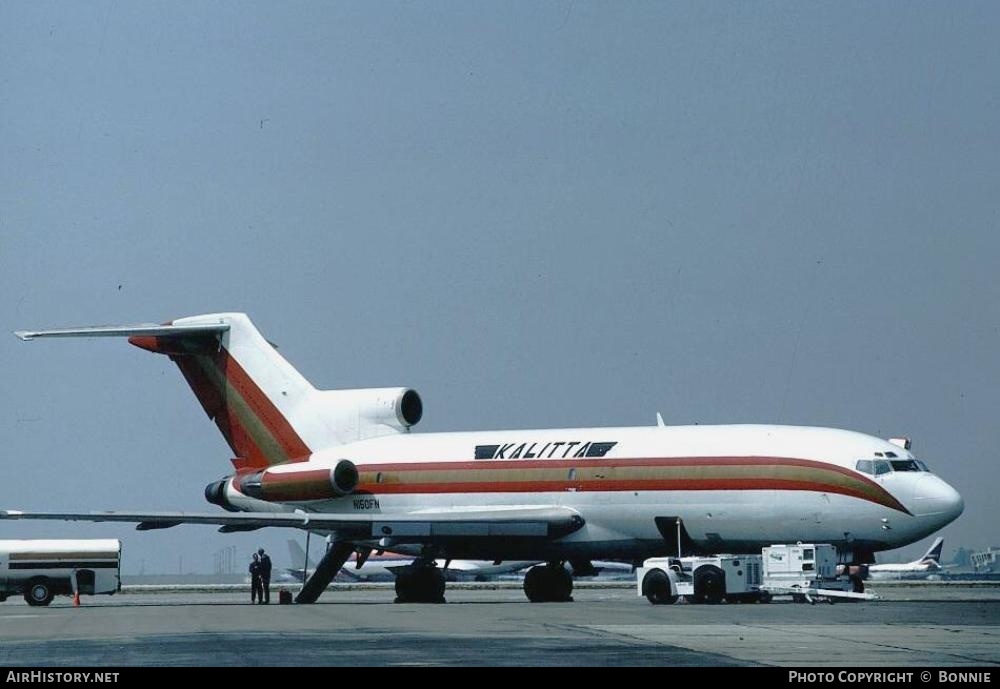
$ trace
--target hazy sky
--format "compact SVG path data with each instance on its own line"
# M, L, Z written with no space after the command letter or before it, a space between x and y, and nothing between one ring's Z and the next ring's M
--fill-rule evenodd
M220 310L243 310L318 387L415 386L426 402L421 431L578 425L644 425L661 411L669 423L775 422L843 427L879 435L910 435L916 452L965 496L966 513L943 532L947 548L996 544L1000 384L1000 40L1000 6L995 3L473 3L0 2L0 329L157 320ZM21 342L0 337L1 506L26 509L214 509L202 499L205 484L230 472L229 450L170 361L111 340ZM115 536L125 539L126 570L211 570L213 552L234 543L243 556L261 542L284 564L286 531L226 536L196 525L143 534L127 526L0 522L0 537ZM890 557L921 553L925 542Z

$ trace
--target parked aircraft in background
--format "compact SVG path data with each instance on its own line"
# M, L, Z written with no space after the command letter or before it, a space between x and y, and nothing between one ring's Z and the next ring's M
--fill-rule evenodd
M409 431L422 418L423 402L412 388L388 388L322 391L313 387L259 332L243 313L219 313L179 319L164 325L108 326L16 333L22 339L82 336L127 336L133 345L171 358L233 450L234 473L205 487L206 499L226 512L0 512L0 518L136 522L139 529L165 528L187 523L220 525L222 531L242 531L265 527L291 527L329 535L332 545L298 595L298 602L313 602L353 553L390 549L416 558L395 580L401 601L442 601L446 578L434 562L441 559L530 560L548 563L530 568L524 579L524 591L531 601L569 600L573 581L564 563L606 559L634 561L657 555L706 552L750 553L772 544L800 541L835 544L843 564L872 563L876 551L898 548L930 535L958 517L964 508L960 494L911 455L908 440L889 441L854 432L824 428L758 425L589 428L414 434Z
M935 572L939 572L943 569L940 563L943 545L943 537L937 537L922 558L906 563L897 563L875 564L869 566L869 576L874 579L888 579L922 577Z
M380 554L373 554L361 559L356 552L346 563L335 577L348 581L393 582L401 572L406 572L415 563L415 558L387 552ZM440 568L447 581L486 581L502 574L508 574L524 570L538 563L537 561L511 561L495 562L475 560L436 560L434 566ZM292 539L287 541L293 567L285 570L300 582L304 580L304 567L295 568L293 564L306 562L306 553L296 540ZM310 558L307 568L310 572L316 569Z
M309 572L315 571L316 566L311 557L307 558L305 550L293 538L287 541L290 557L291 567L285 568L285 572L295 580L301 582L305 581Z

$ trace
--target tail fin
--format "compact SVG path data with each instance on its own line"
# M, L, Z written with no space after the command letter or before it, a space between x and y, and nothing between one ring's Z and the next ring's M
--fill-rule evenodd
M146 350L167 355L176 363L209 417L213 419L234 453L237 468L262 468L276 464L307 459L311 452L303 436L321 429L309 399L315 391L312 385L267 342L244 313L219 313L183 318L164 325L108 326L41 331L20 331L15 334L25 340L42 337L103 336L128 336L130 343Z
M198 325L214 322L227 324L230 328L206 349L204 339L155 337L155 343L139 337L131 337L130 342L137 346L166 354L176 363L209 417L213 419L240 462L238 468L248 467L261 468L276 464L307 459L312 452L300 435L301 427L307 423L307 400L315 388L268 343L245 314L229 313L178 319L172 325Z
M314 563L307 556L301 545L294 539L289 539L287 543L291 560L293 567L297 567L302 564L304 564L306 569L314 569Z
M213 419L234 453L233 462L237 469L261 469L276 464L307 460L314 450L390 434L405 433L421 419L423 406L419 394L405 387L344 390L316 390L261 334L244 313L217 313L178 319L165 325L103 326L40 331L19 331L14 334L24 340L45 337L127 336L132 345L167 356L176 363L209 417Z
M943 544L943 537L937 537L928 550L919 561L920 564L931 564L938 565L942 554Z

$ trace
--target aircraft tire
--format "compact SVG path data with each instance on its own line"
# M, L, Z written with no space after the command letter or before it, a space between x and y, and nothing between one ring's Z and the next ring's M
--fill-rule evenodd
M544 584L542 580L544 578L543 567L539 566L534 566L529 569L524 578L523 583L523 589L528 600L533 603L542 602L546 602L543 594Z
M407 567L397 575L395 583L396 598L395 603L445 603L444 595L446 583L443 573L436 566Z
M547 602L570 602L573 585L572 577L560 564L551 564L547 565L538 565L529 569L525 576L523 587L526 596L532 603Z

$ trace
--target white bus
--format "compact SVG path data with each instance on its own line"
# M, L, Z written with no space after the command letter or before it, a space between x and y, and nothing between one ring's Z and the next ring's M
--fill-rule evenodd
M29 605L38 606L48 605L56 594L71 595L76 591L80 594L113 594L120 590L121 542L116 539L92 539L88 540L0 540L0 603L11 595L22 594Z

